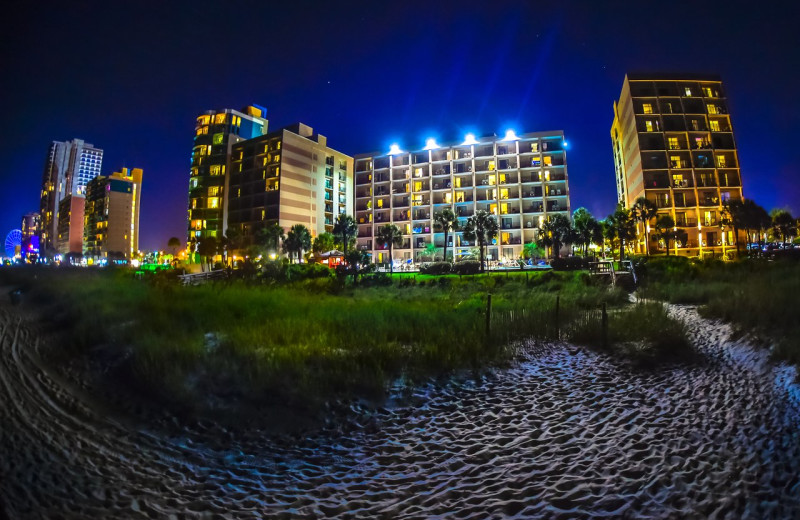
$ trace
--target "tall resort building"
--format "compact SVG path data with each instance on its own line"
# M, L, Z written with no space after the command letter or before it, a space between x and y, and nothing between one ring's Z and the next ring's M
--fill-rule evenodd
M84 196L89 182L100 174L104 151L80 139L65 142L53 141L49 147L44 169L40 205L40 225L39 232L41 252L51 254L57 251L58 241L59 210L62 200L68 196Z
M72 253L80 255L82 252L83 243L84 225L85 197L71 194L63 198L59 204L56 248L59 255Z
M130 260L138 251L140 202L143 171L137 168L130 169L122 168L121 172L114 172L109 177L102 176L94 178L87 187L84 223L83 248L83 256L95 260Z
M742 186L736 146L725 93L720 77L709 75L627 74L624 80L619 100L614 103L614 118L611 130L618 200L629 209L639 197L645 197L657 205L659 215L666 214L673 218L677 229L683 229L688 235L687 243L671 242L675 253L693 256L723 253L726 248L735 247L736 241L733 230L721 224L721 213L725 200L742 200ZM650 251L665 251L666 244L650 233ZM644 250L644 234L640 228L638 248Z
M41 214L37 212L29 212L22 216L21 224L22 246L22 255L25 257L37 257L39 253L39 235Z
M504 137L491 136L477 139L470 133L463 142L439 145L431 138L424 148L404 152L394 145L388 153L355 155L355 215L358 225L357 247L372 254L372 262L388 263L388 247L375 239L378 229L389 222L397 225L403 233L403 244L393 250L394 259L406 262L418 262L431 255L426 250L431 243L440 248L444 246L444 234L434 229L433 215L450 207L459 219L462 229L468 218L478 210L485 210L497 216L499 228L498 236L488 247L489 260L511 260L519 258L524 244L535 240L542 225L553 214L570 214L568 178L564 135L562 131L528 133L518 136L510 130ZM469 253L477 245L465 239L459 230L447 238L455 259Z
M277 223L286 230L297 224L305 225L314 236L332 231L336 216L349 212L353 205L353 158L327 146L327 138L303 123L299 123L257 138L232 144L231 168L229 173L227 226L238 229L250 244L257 229L270 223Z
M195 244L204 238L213 237L219 240L225 234L225 188L228 170L231 146L236 142L264 135L267 131L266 109L257 105L250 105L239 111L231 109L208 111L196 118L194 144L191 159L188 218L188 244Z

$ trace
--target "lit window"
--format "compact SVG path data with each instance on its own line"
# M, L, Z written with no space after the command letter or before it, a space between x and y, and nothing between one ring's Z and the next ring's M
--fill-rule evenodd
M383 208L383 199L378 199L377 202L377 207L379 208Z
M685 96L690 97L692 96L692 92L690 87L685 87Z
M719 132L720 130L720 126L719 121L715 120L712 120L709 122L711 131Z
M222 113L218 114L216 114L215 119L215 124L224 124L226 120L226 114Z
M542 159L544 160L544 165L547 166L552 166L552 157L550 156L546 156Z
M219 206L219 198L215 197L210 197L212 198L208 198L207 208L218 208Z
M646 114L652 114L653 112L652 108L652 104L648 103L644 103L646 104L643 104L643 113Z
M726 157L723 155L719 155L717 156L716 156L718 168L722 168L726 167Z
M280 154L275 154L273 158L273 162L279 162L280 160Z
M674 150L679 149L678 137L669 137L668 139L669 149Z
M703 91L706 97L717 97L713 94L715 94L710 87L705 87L704 86Z
M221 166L219 165L212 165L210 168L210 175L215 176L220 175L221 171Z
M715 106L717 105L710 104L706 106L709 114L717 114L719 113L719 109Z
M645 122L646 130L647 132L651 132L654 130L652 121L647 121Z
M421 191L422 189L422 182L415 182L414 185L414 191Z
M197 205L197 199L192 199L192 209L196 209Z

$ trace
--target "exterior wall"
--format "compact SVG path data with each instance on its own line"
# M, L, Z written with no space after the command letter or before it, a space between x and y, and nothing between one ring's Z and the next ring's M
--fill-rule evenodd
M536 240L540 227L548 216L557 213L569 215L570 207L567 166L563 131L529 133L513 139L502 139L495 136L479 139L473 144L451 144L431 149L387 155L363 154L355 156L355 216L359 226L357 244L360 249L371 253L374 263L388 263L388 247L373 240L378 228L388 222L397 225L404 234L403 245L392 252L395 260L417 262L431 259L424 249L432 243L437 247L444 247L444 234L433 230L433 215L449 206L459 218L461 228L477 210L487 210L497 215L499 227L498 238L488 248L489 259L509 261L521 256L524 244ZM450 235L448 249L457 259L477 246L463 238L461 231Z
M722 226L720 220L724 200L742 199L742 187L737 150L722 82L717 77L688 75L674 76L652 76L630 75L625 78L619 101L615 103L615 116L611 130L619 199L629 209L638 197L643 196L655 203L659 209L659 215L668 214L688 235L688 243L675 247L675 253L692 256L721 253L736 246L733 231ZM664 251L664 245L651 240L651 251ZM644 233L640 230L639 250L644 251Z
M286 230L297 224L306 225L314 236L332 229L336 214L347 212L353 201L352 179L353 159L328 147L326 137L314 133L312 128L302 124L297 124L262 137L236 143L232 146L228 196L228 225L238 229L249 244L258 228L275 221Z
M43 250L55 251L57 247L59 218L58 213L61 201L69 195L84 196L88 182L99 175L102 167L103 150L96 147L79 139L65 142L53 141L49 148L44 168L40 206L41 221L39 231L41 246Z
M85 197L76 195L67 195L61 202L59 206L59 216L57 246L57 250L59 254L64 255L71 253L82 253L84 222Z
M233 143L263 135L267 132L266 108L253 105L239 111L228 109L209 111L198 117L196 123L190 175L188 219L188 243L194 243L206 237L220 238L225 234L226 219L225 194L230 152Z

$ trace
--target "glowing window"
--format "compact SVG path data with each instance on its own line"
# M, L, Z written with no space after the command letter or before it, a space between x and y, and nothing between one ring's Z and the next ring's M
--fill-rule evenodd
M716 114L720 113L719 110L716 105L710 104L707 105L707 110L709 114Z
M377 207L379 208L383 208L383 199L378 199L377 202Z
M550 156L546 156L542 159L544 160L544 165L547 166L552 166L552 157Z
M195 209L196 209L197 205L197 199L192 199L192 208Z
M220 175L221 173L221 166L219 165L212 165L210 168L210 175L215 176Z
M652 121L647 121L645 122L646 130L647 132L651 132L654 130L654 126Z
M646 104L643 104L643 113L646 114L651 114L653 113L652 104L648 103L644 103Z
M414 191L421 191L423 186L422 182L415 182L414 185Z
M226 114L222 113L218 114L216 114L215 117L214 123L217 124L224 124L226 121Z
M207 208L218 208L219 206L219 198L215 197L212 197L207 199Z
M273 157L273 162L279 162L280 160L280 154L275 154Z
M690 97L692 96L692 92L690 87L685 87L685 96Z
M723 155L719 155L717 156L716 156L718 168L722 168L726 167L726 157Z
M668 140L669 150L674 150L679 149L679 145L678 138L676 137L669 137Z
M719 132L720 130L720 126L719 121L715 120L712 120L709 122L711 131Z
M444 197L444 201L447 203L451 203L452 201L452 195L449 191L448 193L446 193Z
M213 186L208 188L208 195L211 196L216 196L218 195L220 191L220 187L216 186Z
M422 168L415 168L414 173L415 177L421 177L422 175Z

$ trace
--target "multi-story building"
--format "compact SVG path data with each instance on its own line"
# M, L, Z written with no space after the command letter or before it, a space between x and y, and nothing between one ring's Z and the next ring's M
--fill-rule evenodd
M468 218L478 210L486 210L496 215L500 229L498 236L488 248L489 260L509 261L520 257L524 244L536 240L540 227L551 214L560 213L569 215L570 205L564 135L562 131L523 134L518 137L511 130L503 137L491 136L478 139L469 134L463 142L439 146L431 138L424 148L413 151L402 151L394 145L387 154L360 154L355 157L355 216L358 223L357 247L372 254L373 263L388 263L388 248L374 238L380 226L392 222L400 228L404 236L402 246L393 249L394 259L406 262L430 259L429 246L444 247L444 235L434 228L433 215L450 207L459 219L462 229ZM450 234L448 246L456 259L470 252L477 245L464 239L462 231Z
M349 211L353 204L353 158L327 146L327 138L314 132L312 128L302 123L298 123L260 137L234 143L232 147L227 192L227 227L238 229L245 238L245 243L252 242L252 236L258 228L275 221L286 230L297 224L306 225L314 236L332 229L336 216Z
M611 130L619 202L629 209L642 195L657 205L659 215L668 214L675 220L676 228L684 229L689 237L685 244L675 240L671 245L677 253L692 256L723 252L737 243L733 230L722 225L720 216L725 200L742 199L742 186L737 152L725 92L719 77L706 75L629 74L625 78L619 100L614 103L614 118ZM665 251L666 244L651 233L651 252ZM640 228L638 248L643 249L645 233Z
M85 197L71 194L63 198L59 204L58 219L58 225L57 229L58 233L56 242L57 252L61 255L65 255L70 253L81 254L83 246L84 223Z
M103 150L95 147L78 138L71 141L61 142L55 141L51 143L45 163L40 204L41 221L39 231L41 250L47 254L53 254L56 250L59 218L58 213L61 202L68 195L84 196L88 183L100 174L102 164Z
M206 237L221 238L225 232L225 190L231 147L235 142L260 136L267 132L266 108L251 104L240 111L229 109L214 111L208 111L197 117L191 164L189 191L188 226L188 244L194 244Z
M84 223L83 252L85 257L95 259L130 260L138 251L140 202L143 171L137 168L130 169L122 168L121 172L115 172L110 176L97 177L90 182L87 188Z
M39 255L39 235L41 214L37 212L31 212L23 215L21 223L22 245L22 253L24 257L34 257Z

